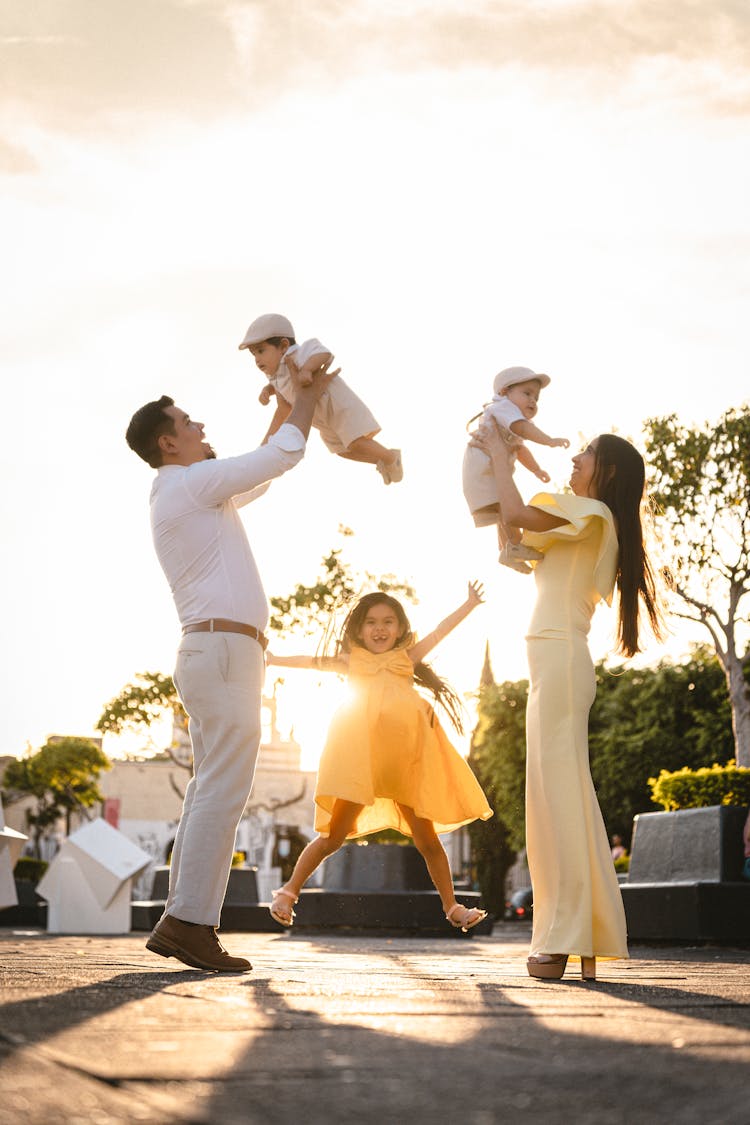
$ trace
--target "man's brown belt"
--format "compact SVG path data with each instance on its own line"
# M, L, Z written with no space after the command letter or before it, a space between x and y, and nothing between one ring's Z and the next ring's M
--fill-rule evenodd
M261 631L250 625L226 619L215 618L184 626L183 634L195 632L223 632L238 633L252 637L260 644L263 650L267 649L268 639Z

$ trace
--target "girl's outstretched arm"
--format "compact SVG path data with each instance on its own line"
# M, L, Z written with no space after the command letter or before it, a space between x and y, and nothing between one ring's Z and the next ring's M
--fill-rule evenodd
M324 656L320 657L304 655L276 656L267 650L266 655L266 665L273 666L341 672L345 673L348 669L349 661L348 653L333 657Z
M484 599L484 593L482 584L477 582L469 582L467 599L460 607L442 621L437 627L414 646L406 651L408 655L414 664L420 663L424 657L481 603Z

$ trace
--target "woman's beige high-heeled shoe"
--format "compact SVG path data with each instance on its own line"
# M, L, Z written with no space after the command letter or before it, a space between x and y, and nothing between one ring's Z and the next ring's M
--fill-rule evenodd
M530 976L539 979L561 979L565 971L569 955L538 954L530 956L527 960L527 970Z
M530 956L527 960L527 970L530 976L540 979L558 980L563 977L568 962L568 955L539 954ZM585 981L596 981L596 957L581 956L581 979Z
M596 956L587 957L581 956L581 978L585 981L596 981Z

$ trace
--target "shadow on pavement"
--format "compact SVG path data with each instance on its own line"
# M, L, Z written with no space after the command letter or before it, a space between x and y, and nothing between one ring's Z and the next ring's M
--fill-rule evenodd
M731 1059L732 1037L738 1027L748 1028L748 1009L717 997L640 984L587 985L582 982L542 986L532 1005L520 1001L521 984L480 984L446 990L443 1003L433 1012L409 1001L409 990L394 991L388 1005L388 1029L378 1030L378 1003L382 1011L383 989L376 995L363 977L358 1008L342 1007L338 1016L335 974L329 991L330 1019L311 1009L321 998L299 994L299 1004L288 1001L270 981L259 996L271 1017L250 1048L201 1101L200 1122L238 1123L260 1121L282 1125L301 1118L309 1125L355 1119L360 1123L456 1121L485 1125L521 1113L526 1120L581 1125L661 1125L666 1120L684 1125L720 1125L747 1120L747 1070L723 1066L721 1083L717 1082L717 1059ZM611 1021L604 1018L593 989L602 988L628 1003ZM660 1042L657 1009L686 1017L677 1036L673 1017ZM711 1022L708 1037L698 1037L694 1018ZM351 1001L353 988L349 979L342 993ZM418 988L424 977L416 973L413 984ZM576 1004L570 1005L570 988L576 993ZM631 1020L641 1022L636 1037ZM564 1007L559 988L567 990Z

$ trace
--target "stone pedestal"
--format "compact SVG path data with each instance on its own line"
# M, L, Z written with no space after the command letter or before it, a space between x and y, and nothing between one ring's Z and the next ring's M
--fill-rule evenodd
M414 846L373 843L362 844L348 843L324 862L322 876L322 889L329 892L353 891L364 893L435 891L422 857Z
M295 931L357 933L459 937L464 938L481 933L491 933L492 923L488 918L465 934L450 925L445 919L440 898L434 888L421 855L413 845L403 845L350 842L324 862L321 888L304 889L295 910ZM481 905L478 892L462 891L455 896L461 904L469 907Z
M268 912L267 906L259 903L256 867L233 867L230 872L226 895L221 915L221 928L227 930L261 932L273 932L278 928ZM151 900L136 901L131 904L131 929L136 930L151 930L163 913L168 893L169 881L169 866L161 866L154 869Z
M26 928L33 927L47 928L47 903L37 894L35 885L29 881L21 880L15 880L15 887L17 904L0 910L0 927Z
M432 884L422 858L414 846L349 843L324 862L322 873L322 887L303 890L295 910L295 923L291 932L325 932L436 936L468 938L476 933L491 933L492 923L488 918L464 935L445 920L440 899ZM222 929L246 932L280 932L284 929L271 918L267 903L258 903L256 868L232 868L221 918ZM163 913L168 891L169 867L155 868L151 901L132 902L132 930L151 930ZM469 907L481 905L478 892L460 891L456 900Z
M704 941L726 944L750 944L750 883L742 880L743 855L742 834L748 809L736 806L712 806L704 808L642 814L636 817L628 879L621 887L626 913L629 937L634 940Z

